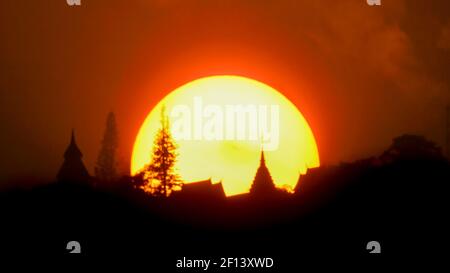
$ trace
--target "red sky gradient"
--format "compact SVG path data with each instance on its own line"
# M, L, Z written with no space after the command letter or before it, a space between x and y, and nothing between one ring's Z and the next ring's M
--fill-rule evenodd
M40 1L15 0L0 2L0 114L2 163L0 171L1 185L25 177L52 179L60 166L71 128L75 128L79 145L85 156L85 162L92 174L108 111L114 110L117 116L120 136L120 156L122 169L126 170L135 136L143 120L156 102L173 89L196 78L218 74L234 74L253 78L268 84L285 94L304 114L315 134L323 164L332 164L381 153L395 136L405 133L423 134L443 146L444 142L445 105L450 102L450 1L383 0L380 7L369 7L364 0L333 1L267 0L166 0L106 1L82 0L82 7L69 7L64 0Z

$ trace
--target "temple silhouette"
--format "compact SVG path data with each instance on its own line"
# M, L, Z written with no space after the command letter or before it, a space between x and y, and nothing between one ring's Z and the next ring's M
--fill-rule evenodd
M76 142L74 129L72 130L70 142L64 153L64 160L57 174L57 180L59 183L76 185L87 185L92 184L93 180L84 164L82 160L83 155ZM176 191L173 193L173 197L179 199L225 199L226 196L223 187L222 182L216 183L212 183L211 178L206 180L188 183L184 184L181 191ZM249 193L240 194L235 197L252 196L268 196L278 192L265 161L264 151L261 149L260 159L260 163L251 186Z
M64 160L62 165L57 175L57 179L59 183L80 184L87 184L90 182L91 178L82 160L83 155L78 147L76 143L74 130L72 130L70 143L66 150L64 154Z
M253 252L272 250L293 260L297 258L298 253L291 254L292 247L285 247L286 242L306 256L310 253L324 255L322 251L331 245L340 245L339 254L351 255L366 252L365 244L373 237L381 238L392 250L416 252L418 246L414 236L425 232L431 236L419 241L420 249L437 249L440 241L447 231L445 221L448 193L445 187L450 178L449 160L443 157L440 148L423 137L404 135L394 139L386 151L375 156L337 165L327 165L312 169L302 176L293 195L277 188L270 173L270 161L266 162L266 154L261 150L259 166L254 170L254 176L249 193L225 197L221 183L213 183L211 179L185 184L182 190L174 193L168 198L150 195L134 185L136 177L123 176L119 187L90 187L93 182L82 160L82 155L73 133L64 154L64 161L58 173L58 182L28 190L14 190L0 193L0 201L5 209L2 216L10 225L5 225L6 250L21 254L31 244L41 246L39 253L59 253L66 250L64 245L74 237L87 240L90 253L114 256L119 250L135 259L141 254L151 253L155 259L163 261L162 253L173 253L174 246L187 254L189 250L201 253L207 248L217 253L224 251L231 253L239 246L239 250ZM302 235L285 237L290 234ZM166 247L161 249L151 245Z
M211 178L206 180L195 182L185 183L181 191L174 192L174 197L181 199L195 199L199 198L206 199L224 199L225 195L222 182L216 183L212 183ZM236 199L247 196L261 196L266 197L277 192L277 190L265 161L264 151L261 151L260 159L260 163L251 186L249 193L239 194L231 198Z
M255 175L252 185L250 189L250 194L257 195L266 195L274 193L276 189L275 185L268 169L266 165L265 160L264 151L261 151L260 164Z
M209 198L218 199L225 199L225 193L223 187L222 182L216 183L212 183L211 178L208 179L201 181L189 183L185 183L181 191L174 192L173 197L182 199L185 198L192 198L211 199Z

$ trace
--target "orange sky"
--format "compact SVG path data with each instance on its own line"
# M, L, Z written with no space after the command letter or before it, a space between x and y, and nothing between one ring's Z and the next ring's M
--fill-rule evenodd
M0 176L2 180L24 177L53 178L62 161L62 154L68 142L71 127L76 128L78 142L85 155L85 163L92 172L101 139L107 112L113 109L117 114L121 143L120 152L123 169L127 167L134 139L141 123L156 102L173 89L196 78L218 74L234 74L249 77L266 83L284 93L303 113L316 136L322 163L327 164L351 160L379 153L388 146L392 138L406 132L423 134L441 144L444 140L444 106L450 99L448 72L450 68L450 9L448 1L383 0L381 7L370 7L362 0L336 1L258 0L190 0L82 1L82 7L68 7L64 1L31 1L20 0L0 2L0 114L2 162Z

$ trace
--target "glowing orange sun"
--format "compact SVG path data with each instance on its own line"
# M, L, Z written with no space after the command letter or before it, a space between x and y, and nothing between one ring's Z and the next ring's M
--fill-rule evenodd
M158 103L148 115L141 127L135 141L131 162L131 174L136 174L149 162L156 132L160 127L160 109L164 106L169 119L172 133L178 146L178 156L175 168L185 183L194 182L210 178L215 182L222 181L225 192L227 196L248 192L259 164L260 152L264 148L266 163L276 186L293 189L297 183L300 175L306 173L307 169L319 166L319 154L314 136L307 122L297 108L279 92L266 84L244 77L227 75L206 77L192 81L174 90Z

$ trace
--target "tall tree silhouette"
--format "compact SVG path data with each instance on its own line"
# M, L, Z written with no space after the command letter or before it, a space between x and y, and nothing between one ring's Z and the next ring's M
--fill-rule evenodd
M118 134L114 112L110 112L107 117L105 129L100 151L98 157L95 170L96 177L101 181L106 182L111 182L117 179L116 165L116 152L118 144Z
M167 197L175 190L181 187L181 182L179 177L176 173L174 167L177 155L176 151L177 147L170 132L168 118L165 113L165 106L161 110L161 127L156 136L153 147L151 162L145 168L143 172L145 183L144 189L152 193L152 194Z

